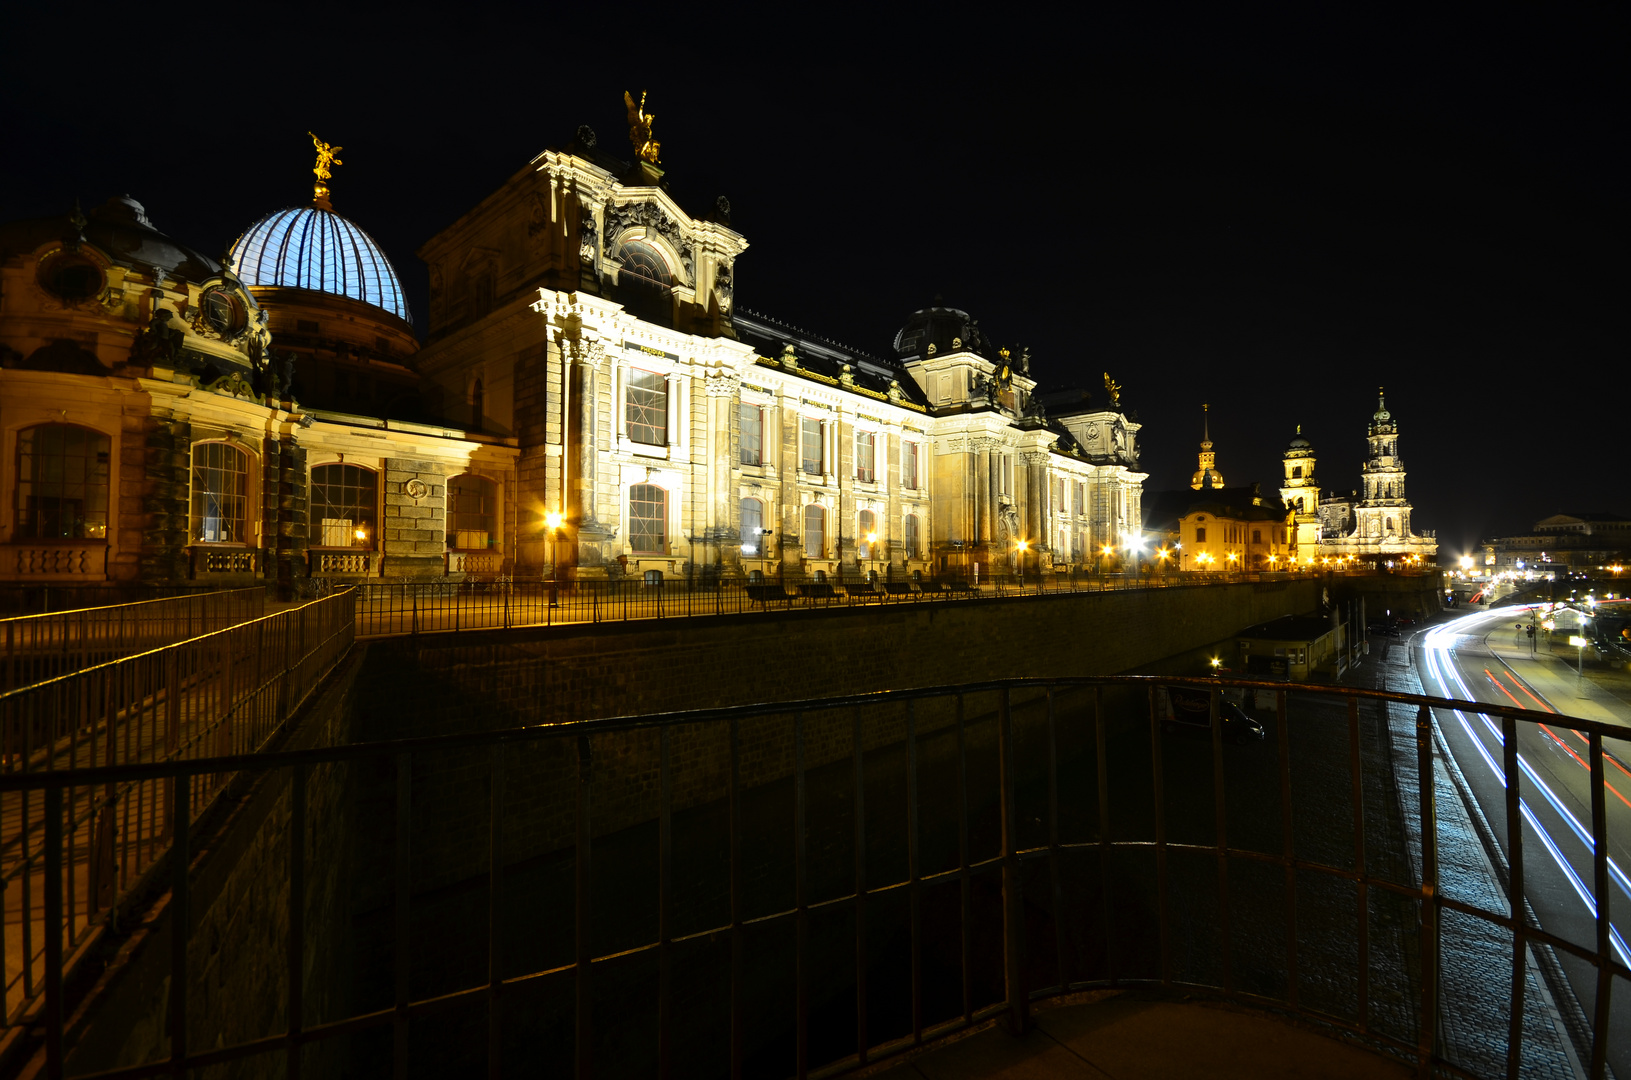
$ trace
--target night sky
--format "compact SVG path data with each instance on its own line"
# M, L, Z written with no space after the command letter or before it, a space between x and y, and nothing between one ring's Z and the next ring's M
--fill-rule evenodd
M52 214L128 191L164 232L215 255L264 212L310 200L310 129L343 149L333 185L335 207L379 239L402 275L422 334L428 284L415 250L548 146L561 146L586 122L609 149L627 150L621 93L646 89L672 192L699 215L722 193L751 246L736 267L739 305L879 355L908 313L940 297L971 312L995 341L1029 347L1044 388L1076 383L1099 391L1107 369L1142 422L1147 490L1185 485L1194 467L1204 401L1224 479L1278 489L1281 453L1298 423L1317 448L1323 488L1354 489L1379 383L1398 424L1417 529L1436 529L1446 563L1480 536L1518 530L1553 512L1631 512L1623 423L1628 403L1625 6L1466 8L1458 12L1337 5L1253 6L1250 16L1163 5L1008 23L970 22L945 5L876 20L863 8L685 6L683 17L579 16L570 7L395 6L389 15L346 14L334 6L157 8L78 6L0 14L0 130L6 149L0 220Z

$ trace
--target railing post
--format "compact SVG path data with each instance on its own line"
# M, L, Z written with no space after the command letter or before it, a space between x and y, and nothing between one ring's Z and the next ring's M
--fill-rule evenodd
M190 931L188 881L190 858L189 833L189 777L184 773L171 778L171 895L168 903L171 939L171 965L168 1010L171 1063L178 1075L184 1075L187 1038L187 965L188 939Z
M592 1075L593 1041L591 967L591 834L590 820L592 769L592 748L589 736L579 736L576 812L575 893L575 961L576 1019L575 1027L576 1075L580 1080L588 1080Z
M287 996L287 1045L286 1074L289 1080L297 1080L301 1072L301 1036L303 1025L305 854L304 846L305 834L307 777L304 765L294 765L290 773L288 936L286 960Z
M1603 735L1594 730L1588 738L1593 851L1593 884L1596 901L1596 964L1598 977L1595 992L1595 1010L1591 1073L1593 1077L1605 1077L1607 1070L1606 1056L1611 1024L1611 991L1614 983L1612 941L1608 840L1606 814Z
M1424 705L1419 708L1416 723L1417 754L1422 868L1420 923L1421 991L1417 1070L1423 1078L1431 1075L1437 1032L1438 930L1439 916L1437 884L1436 822L1432 725L1430 710Z
M53 1080L63 1077L63 1001L62 997L63 927L62 788L53 785L44 791L44 853L45 857L44 916L45 1011L47 1074ZM21 960L25 967L32 965L32 959L25 950Z
M1023 927L1024 912L1021 888L1016 815L1016 773L1009 687L1005 686L999 692L998 723L999 782L1002 855L1003 946L1007 1017L1010 1033L1017 1036L1025 1032L1028 1025L1028 992L1024 982Z
M406 1080L409 1073L409 1022L407 1008L410 998L410 965L412 946L410 922L411 850L411 754L396 754L396 781L394 859L394 978L393 1063L395 1080Z

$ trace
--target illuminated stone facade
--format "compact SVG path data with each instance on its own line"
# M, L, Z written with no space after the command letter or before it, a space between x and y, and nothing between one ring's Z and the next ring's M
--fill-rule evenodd
M1379 391L1378 406L1367 429L1368 455L1362 467L1362 491L1355 502L1328 499L1321 520L1327 524L1318 543L1321 557L1350 557L1391 562L1418 559L1423 563L1436 560L1437 543L1432 534L1419 535L1410 530L1412 508L1405 495L1405 470L1398 452L1398 428Z
M445 413L481 427L519 442L515 562L531 571L557 562L586 577L642 572L804 580L816 574L943 572L969 576L1014 567L1085 565L1098 546L1137 528L1142 475L1137 469L1137 424L1119 407L1119 387L1107 386L1102 404L1078 396L1055 418L1045 417L1025 355L998 348L965 312L937 305L914 314L895 339L892 357L870 356L735 308L735 273L748 241L730 227L727 202L694 217L674 202L657 167L603 154L586 128L565 151L547 151L420 251L431 271L430 336L416 363ZM565 519L557 533L546 525L551 512Z

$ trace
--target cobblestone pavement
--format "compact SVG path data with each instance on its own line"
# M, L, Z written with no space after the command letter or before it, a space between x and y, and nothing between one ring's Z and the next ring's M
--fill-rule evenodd
M1495 924L1447 910L1440 923L1440 1052L1451 1062L1481 1077L1505 1075L1508 1046L1513 943L1511 935ZM1444 896L1503 915L1509 912L1506 896L1444 757L1442 739L1435 739L1433 768L1440 888ZM1521 1076L1543 1078L1571 1078L1584 1075L1575 1049L1532 949L1526 963ZM1408 843L1411 881L1419 883L1421 871L1420 790L1416 743L1416 708L1387 704L1395 776ZM1371 660L1352 671L1345 682L1413 694L1425 693L1406 644L1373 639Z

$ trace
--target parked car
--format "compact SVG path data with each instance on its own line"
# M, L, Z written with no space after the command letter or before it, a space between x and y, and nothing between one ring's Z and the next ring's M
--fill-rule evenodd
M1158 696L1158 705L1161 710L1163 731L1170 733L1185 731L1210 731L1210 692L1199 688L1161 687ZM1218 715L1222 725L1223 738L1227 741L1241 743L1263 740L1266 735L1263 726L1233 702L1221 699L1218 703Z

